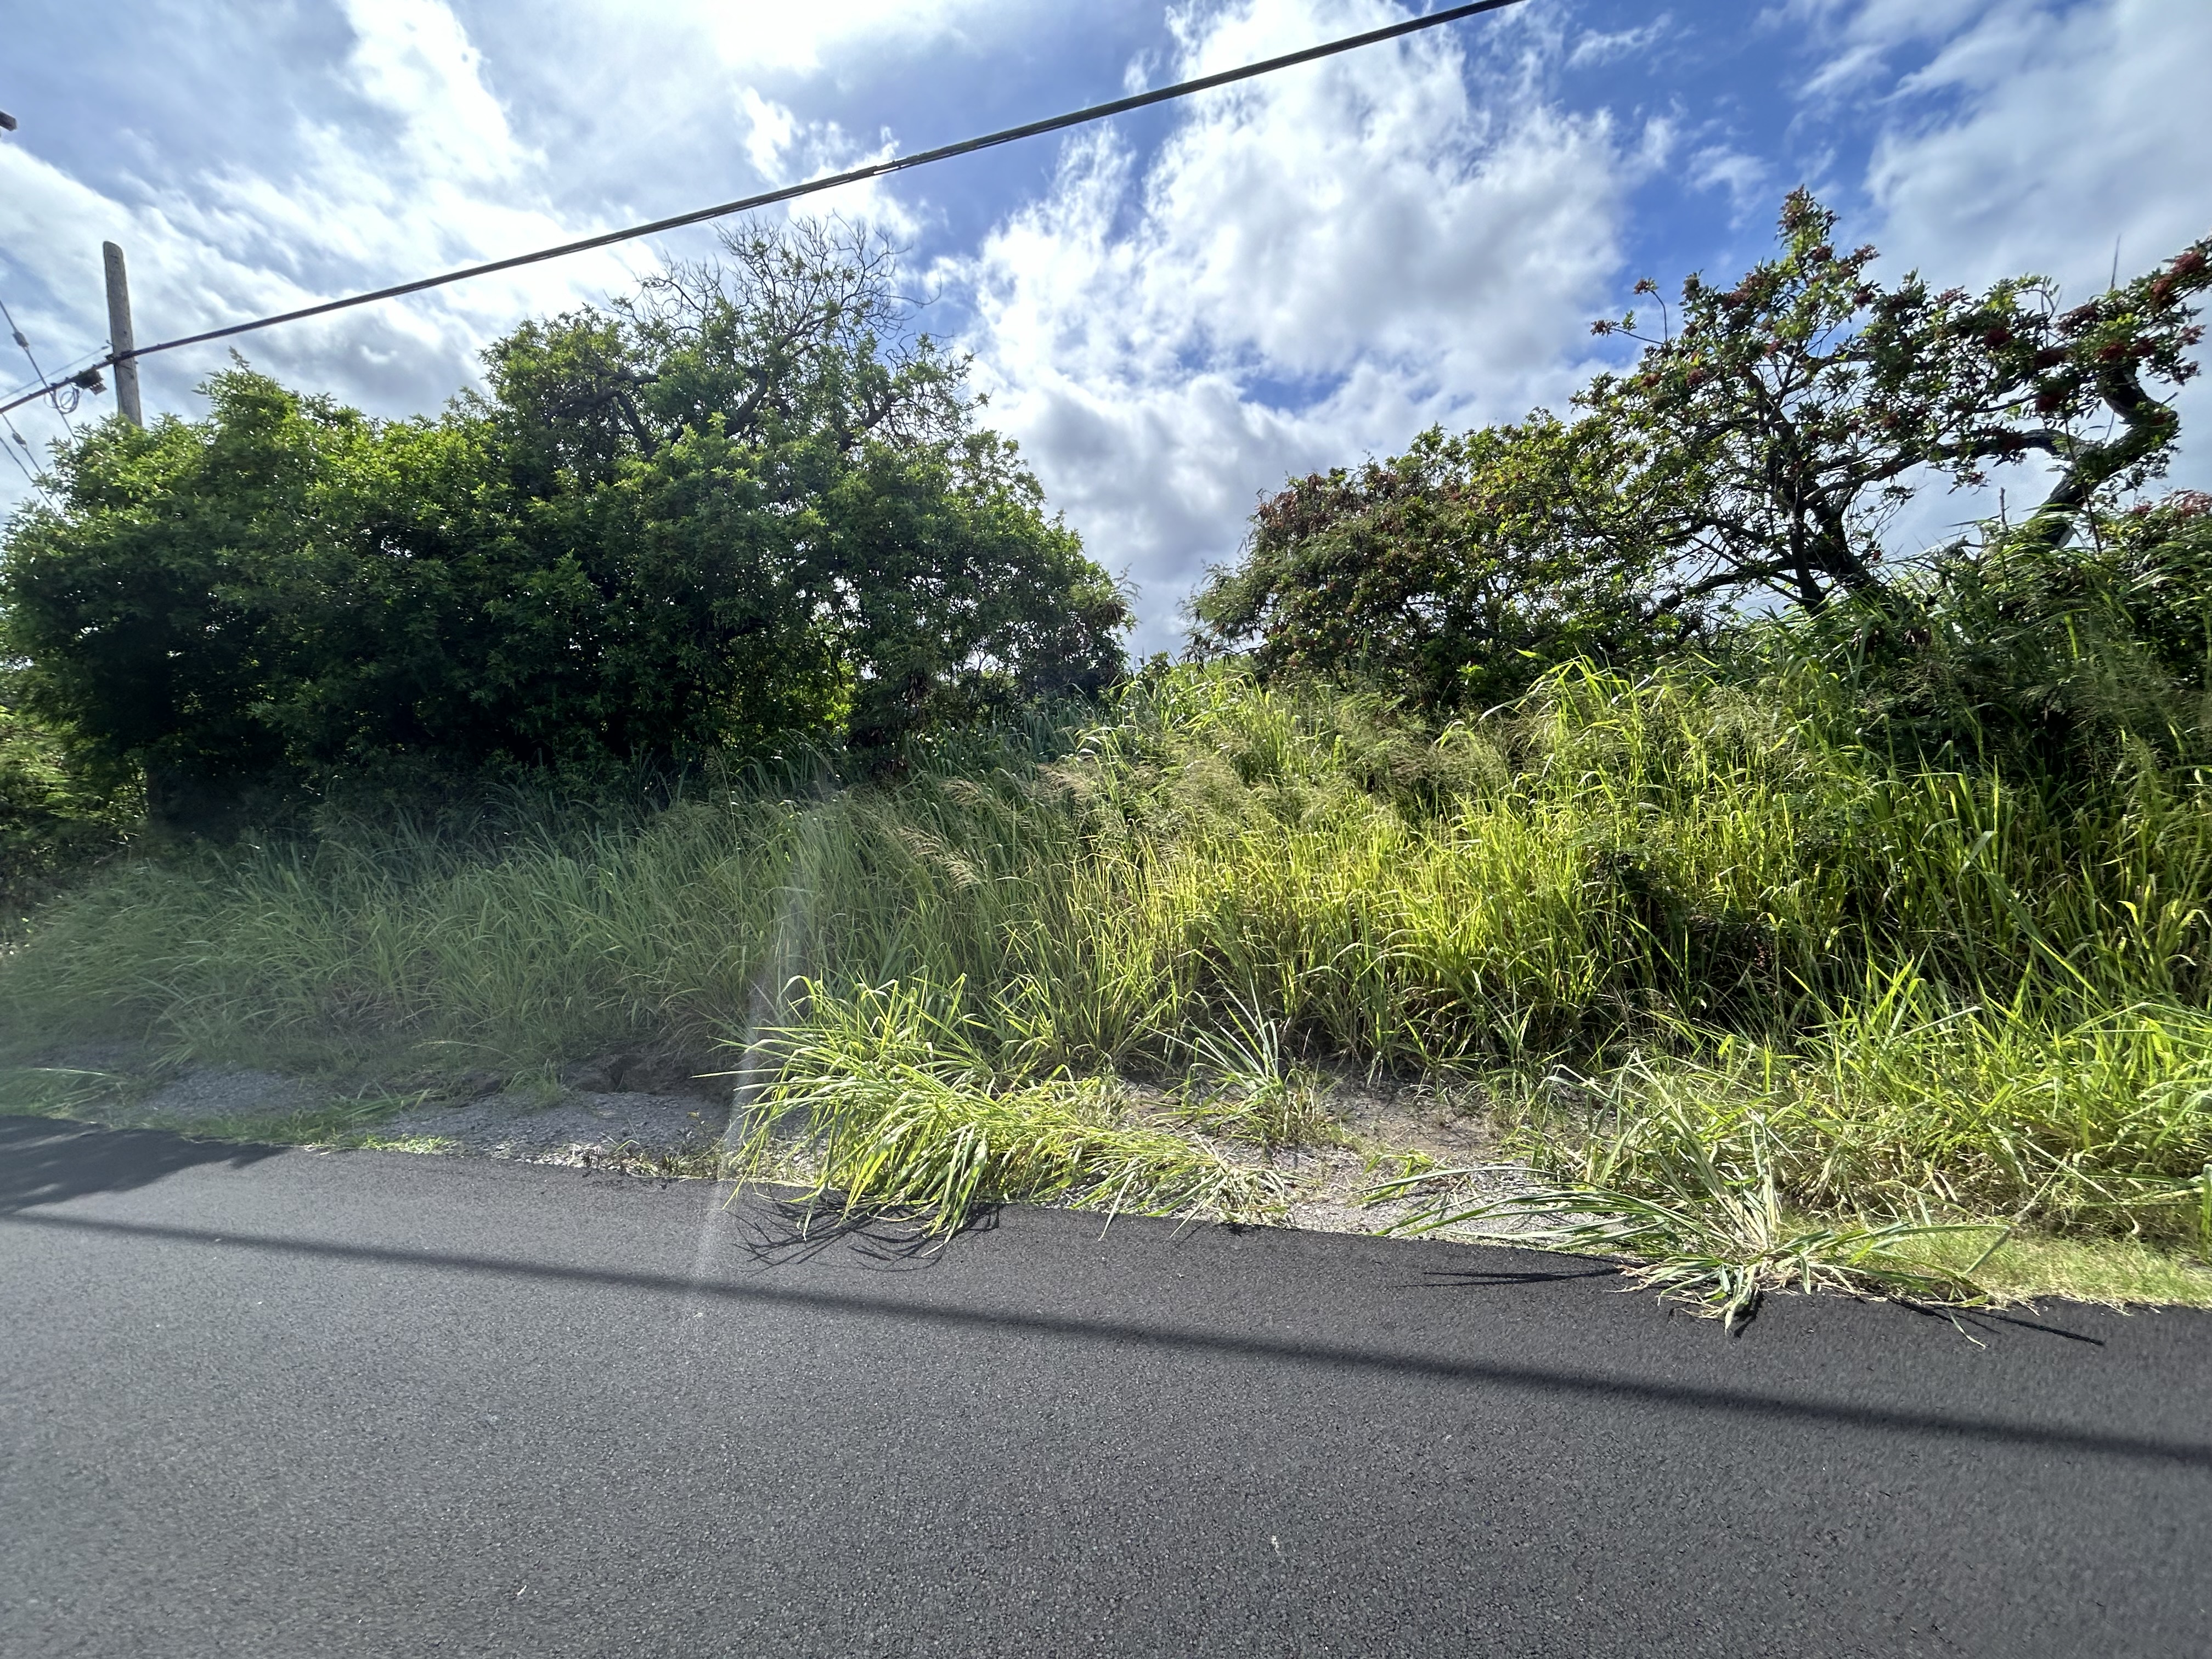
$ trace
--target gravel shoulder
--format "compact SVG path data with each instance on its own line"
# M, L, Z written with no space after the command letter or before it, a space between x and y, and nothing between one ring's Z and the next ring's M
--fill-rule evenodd
M568 1165L605 1167L635 1161L678 1165L711 1158L719 1152L729 1115L728 1106L696 1096L653 1092L564 1090L551 1101L535 1095L504 1091L473 1101L428 1103L403 1109L379 1121L376 1139L406 1150L443 1152Z
M664 1060L613 1054L568 1066L556 1077L508 1078L485 1072L415 1091L343 1088L246 1067L191 1066L147 1078L149 1055L85 1050L42 1069L52 1090L48 1109L121 1127L156 1127L217 1138L364 1147L606 1170L658 1176L714 1176L729 1131L730 1099L725 1081ZM1360 1234L1381 1232L1436 1194L1370 1203L1362 1194L1376 1182L1424 1168L1492 1167L1451 1187L1471 1202L1527 1187L1527 1173L1500 1161L1486 1124L1450 1091L1419 1085L1380 1089L1339 1080L1325 1091L1334 1139L1270 1153L1222 1150L1267 1163L1288 1178L1295 1194L1281 1220L1302 1231Z

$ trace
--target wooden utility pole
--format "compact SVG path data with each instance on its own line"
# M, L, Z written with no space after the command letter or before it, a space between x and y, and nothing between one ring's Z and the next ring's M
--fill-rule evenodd
M129 355L135 349L125 256L118 243L104 242L103 249L111 350L116 359L112 365L118 410L127 421L143 428L143 421L136 358Z

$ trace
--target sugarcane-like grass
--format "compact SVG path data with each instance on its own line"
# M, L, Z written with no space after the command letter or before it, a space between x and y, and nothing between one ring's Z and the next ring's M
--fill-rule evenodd
M1451 1229L1530 1247L1626 1258L1631 1278L1735 1327L1770 1291L1839 1290L1968 1304L1986 1299L1974 1273L2013 1231L2009 1224L1806 1216L1784 1200L1782 1165L1788 1155L1770 1123L1754 1110L1715 1113L1675 1099L1627 1115L1612 1138L1583 1142L1577 1168L1563 1181L1470 1207L1434 1202L1395 1224L1395 1231L1417 1233ZM1976 1239L1981 1248L1962 1267L1908 1246L1961 1237ZM1378 1186L1378 1196L1448 1182L1457 1171L1441 1170Z
M473 829L328 814L314 829L119 866L35 915L0 957L0 1061L51 1069L82 1048L126 1039L189 1060L418 1082L441 1071L531 1071L617 1048L655 1047L730 1066L775 1063L775 1123L752 1124L744 1168L806 1167L825 1200L912 1209L941 1226L1009 1199L1224 1216L1268 1213L1282 1196L1231 1150L1327 1134L1315 1070L1466 1079L1493 1102L1502 1133L1554 1186L1662 1202L1657 1145L1703 1144L1720 1160L1738 1124L1759 1124L1759 1206L1747 1231L1718 1195L1677 1194L1712 1261L1769 1285L1814 1260L1759 1218L1832 1235L1815 1254L1875 1290L1888 1263L1923 1272L1923 1294L1971 1294L1975 1247L1903 1228L2012 1228L1984 1269L2045 1240L2141 1242L2177 1264L2212 1253L2212 799L2194 771L2143 757L2065 787L1950 757L1891 756L1838 715L1850 697L1802 665L1757 684L1693 667L1638 682L1566 670L1512 710L1423 729L1376 699L1270 690L1218 665L1149 676L1076 730L1011 732L871 783L823 764L691 781L653 809L619 813L517 796ZM1129 1079L1182 1112L1132 1114ZM1616 1234L1608 1248L1662 1260L1651 1236Z
M1185 1213L1220 1220L1265 1221L1280 1216L1286 1185L1273 1170L1231 1158L1201 1141L1137 1121L1110 1079L1060 1073L1004 1078L964 1027L957 1009L933 1008L911 988L859 986L840 997L809 984L802 995L807 1018L758 1037L748 1056L774 1078L750 1100L730 1171L743 1180L797 1179L805 1211L834 1208L843 1218L890 1215L936 1235L959 1230L982 1206L1012 1201L1050 1202L1108 1212Z

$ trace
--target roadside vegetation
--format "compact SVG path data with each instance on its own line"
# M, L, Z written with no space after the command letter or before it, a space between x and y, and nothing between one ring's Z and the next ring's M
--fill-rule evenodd
M259 556L267 640L231 664L227 719L263 732L254 771L188 765L214 744L96 726L106 659L67 664L73 605L143 552L168 484L113 507L98 447L216 441L231 422L88 439L58 507L16 520L5 576L27 723L112 791L102 823L125 823L134 776L157 808L133 842L20 916L0 969L10 1099L64 1111L90 1098L66 1056L137 1041L170 1056L424 1090L633 1049L725 1074L741 1105L717 1167L942 1232L1006 1200L1252 1221L1281 1216L1301 1178L1285 1150L1343 1138L1334 1090L1419 1079L1464 1100L1521 1184L1484 1203L1467 1171L1364 1147L1398 1229L1512 1227L1530 1241L1607 1254L1731 1320L1771 1288L1831 1286L1948 1301L2042 1292L2212 1304L2212 504L2183 495L2131 507L2173 444L2172 409L2144 390L2187 378L2202 249L2072 313L2027 282L1978 297L1875 285L1815 204L1795 198L1777 258L1727 292L1693 283L1634 368L1594 384L1572 417L1421 441L1407 457L1291 484L1196 601L1194 655L1107 680L1120 600L1014 472L933 473L933 556L953 570L966 544L945 514L987 513L1028 588L902 579L882 602L784 611L802 678L726 728L715 649L634 619L642 589L577 579L568 626L664 680L706 661L696 710L645 745L609 721L535 750L521 692L414 743L465 683L398 692L318 673L281 535ZM547 490L629 494L549 516L518 495L498 544L620 520L698 432L615 324L570 322L605 475L555 470ZM1884 516L1932 478L1970 479L2033 454L2057 467L2043 507L1915 562L1877 557ZM862 480L789 485L808 512L843 501L850 569L921 520L886 518ZM351 530L307 596L354 618L373 565ZM905 441L1010 459L956 398ZM761 564L787 576L831 540L827 532ZM312 504L283 521L304 542L330 521ZM539 672L487 634L484 661ZM554 653L548 684L589 690Z

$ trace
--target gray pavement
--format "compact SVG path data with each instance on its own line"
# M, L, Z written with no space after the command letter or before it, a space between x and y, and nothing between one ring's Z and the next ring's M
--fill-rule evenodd
M885 1236L794 1241L773 1210L708 1187L493 1160L250 1149L0 1118L0 1655L1534 1655L2202 1654L2212 1650L2212 1316L2065 1310L1971 1324L1840 1299L1774 1298L1742 1336L1665 1310L1586 1262L1475 1247L1164 1225L1019 1209L924 1255Z

